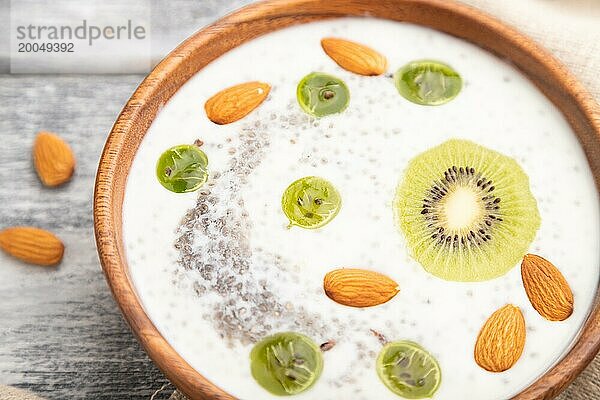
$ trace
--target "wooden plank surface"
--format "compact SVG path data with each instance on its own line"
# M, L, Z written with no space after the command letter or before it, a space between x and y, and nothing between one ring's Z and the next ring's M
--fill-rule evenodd
M67 245L63 263L58 268L43 268L25 265L0 253L0 383L26 388L52 399L123 399L147 398L166 381L142 350L124 322L108 289L97 258L92 227L92 193L97 162L107 134L119 111L142 77L136 76L0 76L0 227L16 225L36 225L57 233ZM74 178L67 186L56 189L43 188L33 170L30 153L34 136L39 129L47 129L61 134L71 145L77 157L78 164Z

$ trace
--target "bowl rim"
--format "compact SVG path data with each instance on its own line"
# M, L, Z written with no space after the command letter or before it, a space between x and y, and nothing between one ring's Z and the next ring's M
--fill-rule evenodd
M459 37L499 56L507 58L553 102L568 120L585 152L599 192L600 181L600 107L586 90L563 65L531 39L496 19L470 6L444 0L385 0L374 2L367 0L288 0L268 0L245 6L193 34L159 63L137 88L121 112L108 137L100 160L95 183L93 213L96 242L102 268L117 304L136 337L152 360L178 389L191 399L235 400L235 398L206 379L186 362L163 337L146 314L129 277L122 235L122 204L128 172L137 147L160 109L190 77L209 63L231 49L262 34L296 24L347 16L375 17L419 24ZM554 366L513 399L551 399L562 391L592 360L600 349L600 292L597 288L594 305L575 343Z

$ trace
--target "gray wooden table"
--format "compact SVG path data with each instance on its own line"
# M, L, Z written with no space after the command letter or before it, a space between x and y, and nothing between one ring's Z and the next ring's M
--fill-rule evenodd
M105 282L96 254L92 225L92 193L96 167L106 137L121 107L141 80L142 76L0 76L0 226L33 225L48 229L59 235L67 245L63 263L58 268L44 268L25 265L0 253L0 383L26 388L52 399L112 399L147 398L166 381L141 349L122 318ZM67 186L56 189L48 189L41 186L33 169L30 154L32 141L40 128L58 132L70 143L77 157L78 164L74 178Z
M148 399L168 382L143 352L122 318L105 282L96 254L92 225L92 191L98 159L107 135L121 108L144 76L138 75L29 75L0 75L0 228L15 225L33 225L52 230L60 236L66 244L65 260L58 268L43 268L25 265L0 253L0 383L28 389L50 399ZM62 135L72 146L77 156L78 166L73 180L63 188L48 189L41 186L33 170L30 153L35 133L41 129L54 131ZM196 29L248 0L200 1L173 0L154 26L155 34L176 25L178 32L169 31L167 42L156 43L160 49L167 49ZM563 400L579 398L575 393L579 389L599 393L598 378L588 371L562 396ZM154 399L167 399L174 388L167 386Z

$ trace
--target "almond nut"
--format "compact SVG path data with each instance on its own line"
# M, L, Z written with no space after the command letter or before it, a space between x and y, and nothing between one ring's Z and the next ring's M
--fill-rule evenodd
M28 263L44 266L49 266L58 264L62 259L64 251L64 246L60 239L50 232L38 228L21 226L8 228L0 231L0 248L10 255Z
M385 57L376 51L368 47L361 44L346 40L337 38L323 38L321 42L322 47L326 54L330 57L341 67L351 72L362 75L371 76L383 74L387 69L387 61Z
M522 354L524 348L526 336L525 320L520 309L512 304L508 304L493 313L486 322L479 333L475 347L474 354L475 360L479 366L490 372L502 372L509 369L515 364Z
M220 125L228 124L236 121L244 117L261 104L266 98L270 91L270 85L265 83L253 81L230 87L219 92L206 101L205 106L205 110L208 118L213 122Z
M49 132L41 131L37 136L34 144L33 153L34 165L40 179L44 185L52 187L60 185L68 181L73 174L75 166L75 159L72 151L68 144L58 136Z
M327 296L336 302L347 306L356 307L369 307L379 305L385 303L395 296L399 291L397 283L385 275L372 271L347 268L349 269L338 269L327 273L324 279L324 289Z
M559 270L551 263L547 260L539 256L530 254L524 256L521 266L521 274L524 287L528 297L534 309L543 317L551 321L562 321L568 318L573 312L574 298L569 285Z

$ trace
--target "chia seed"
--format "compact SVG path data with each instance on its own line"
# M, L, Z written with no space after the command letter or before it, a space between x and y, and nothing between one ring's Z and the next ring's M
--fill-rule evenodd
M322 320L320 316L292 303L293 298L284 298L285 294L277 291L272 283L260 277L266 276L273 277L290 272L292 265L280 256L262 251L258 252L259 256L253 254L250 238L252 224L240 191L249 175L260 164L269 145L269 137L264 124L257 120L242 127L236 146L227 150L232 156L224 170L212 173L206 187L199 191L196 205L186 213L177 230L174 247L178 252L178 263L184 273L179 277L192 280L191 287L196 295L208 300L208 316L202 316L212 323L217 333L227 341L229 346L233 346L236 342L244 344L254 343L273 332L292 329L301 331L317 340L331 337L330 333L344 331L342 324L338 322L328 327ZM286 125L296 126L311 123L305 115L293 114L285 120ZM275 279L280 283L287 279Z

